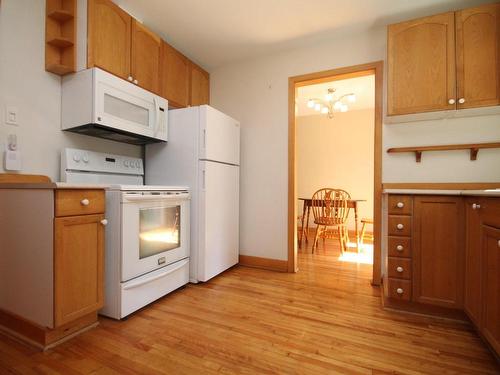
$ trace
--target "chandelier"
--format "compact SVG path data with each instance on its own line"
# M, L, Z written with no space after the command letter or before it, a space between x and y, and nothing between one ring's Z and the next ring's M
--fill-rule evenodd
M339 97L337 97L335 93L336 89L334 88L328 88L327 93L323 99L313 98L309 99L307 103L307 107L312 108L321 113L326 114L329 119L332 119L334 116L334 112L347 112L349 108L347 103L354 103L356 100L356 95L352 93L345 94Z

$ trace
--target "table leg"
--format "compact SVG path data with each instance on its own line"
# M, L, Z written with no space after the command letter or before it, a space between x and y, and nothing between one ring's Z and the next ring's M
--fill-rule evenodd
M359 252L359 241L358 224L358 217L357 206L357 202L354 203L355 222L355 230L356 244L356 248L358 254Z
M307 209L306 221L305 234L305 240L307 244L308 242L308 236L309 222L311 206L308 206Z
M304 201L303 210L301 221L301 227L299 237L299 243L298 245L300 249L302 242L302 241L304 234L304 223L306 212L306 205Z

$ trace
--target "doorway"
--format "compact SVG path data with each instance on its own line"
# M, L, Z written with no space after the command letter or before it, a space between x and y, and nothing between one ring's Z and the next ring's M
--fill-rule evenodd
M381 277L381 201L382 183L381 179L382 123L382 95L383 73L383 62L376 62L366 64L331 70L308 74L289 78L289 165L288 204L288 272L297 272L298 239L297 222L298 213L297 206L298 195L297 176L297 134L296 103L299 88L308 86L369 76L373 76L375 92L374 96L373 159L373 231L374 235L373 250L373 263L372 284L379 285Z

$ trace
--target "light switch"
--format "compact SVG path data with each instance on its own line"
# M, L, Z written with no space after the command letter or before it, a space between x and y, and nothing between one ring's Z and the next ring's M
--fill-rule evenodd
M5 122L6 124L18 126L19 125L18 120L18 109L19 108L15 107L8 106L7 108L6 106L5 117Z

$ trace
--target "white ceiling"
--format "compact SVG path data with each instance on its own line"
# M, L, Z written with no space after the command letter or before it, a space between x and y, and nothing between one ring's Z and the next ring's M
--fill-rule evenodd
M307 100L315 98L324 99L328 88L335 88L337 97L345 94L354 93L356 96L356 101L353 103L344 102L349 105L349 111L374 108L375 100L375 82L374 75L347 79L300 87L299 86L296 101L296 116L318 115L319 113L312 108L307 108Z
M476 0L235 0L112 0L161 35L164 39L196 62L208 69L225 64L232 61L245 59L313 43L347 33L357 32L408 19L492 1Z

